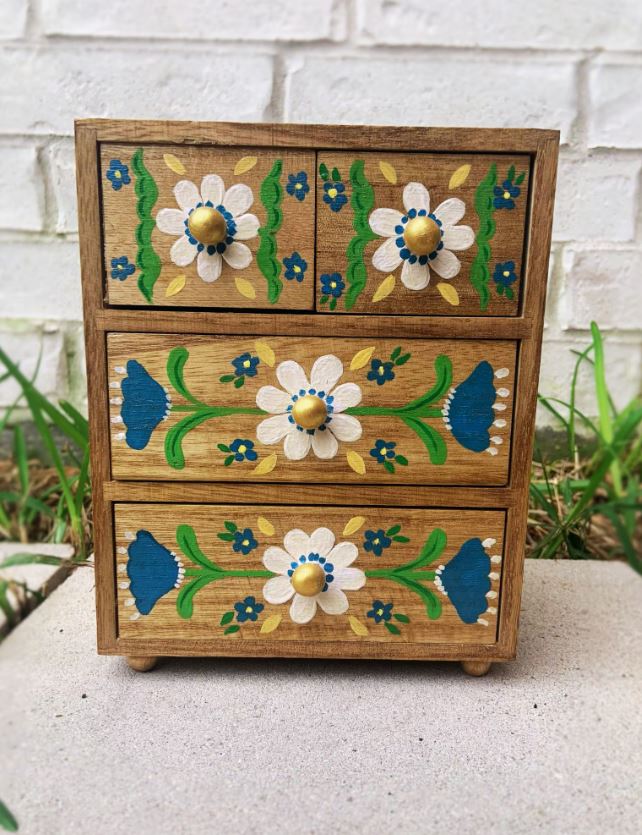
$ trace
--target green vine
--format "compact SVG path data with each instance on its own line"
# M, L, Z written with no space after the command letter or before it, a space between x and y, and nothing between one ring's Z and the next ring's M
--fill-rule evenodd
M158 189L155 181L145 166L143 160L143 149L139 148L133 153L131 161L132 169L136 177L135 190L137 200L136 209L140 221L136 230L137 253L136 262L140 271L138 279L138 288L150 304L153 298L153 289L161 270L161 261L152 244L151 237L155 225L155 221L151 214L153 208L158 198Z
M345 296L345 309L349 310L353 307L366 285L367 277L367 271L363 257L365 248L368 243L378 237L370 228L368 221L369 215L373 209L375 200L374 191L365 174L364 169L365 164L363 160L355 160L351 165L349 176L352 188L351 201L353 212L353 227L356 233L349 243L346 252L347 263L346 280L349 286Z
M493 201L493 191L497 178L497 168L494 162L490 167L487 174L478 185L474 198L474 205L479 221L479 230L476 237L477 249L477 254L473 262L470 273L470 281L479 296L481 311L486 310L490 296L488 285L490 278L489 263L492 255L490 242L494 235L496 226L493 217L494 210Z
M282 225L282 215L281 204L283 192L280 182L280 177L282 169L282 159L277 159L260 187L260 195L261 201L266 211L266 224L258 229L260 243L256 256L257 263L268 284L268 301L272 304L277 302L283 287L283 283L280 277L281 269L281 262L276 258L277 248L276 234Z

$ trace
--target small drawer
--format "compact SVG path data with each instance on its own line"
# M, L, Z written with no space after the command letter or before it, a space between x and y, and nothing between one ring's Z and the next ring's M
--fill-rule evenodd
M515 316L519 311L531 159L525 155L393 153L356 153L321 151L317 156L317 307L320 311L418 315Z
M100 149L106 300L111 305L147 305L200 308L269 308L309 310L313 307L314 263L315 159L314 152L196 146L104 145Z
M294 642L305 644L339 642L359 646L380 644L383 657L417 646L418 655L436 644L490 645L498 640L498 611L501 595L505 516L504 510L414 509L387 507L325 507L322 491L317 506L122 504L114 505L117 586L118 636L131 646L138 640L144 654L146 641L181 642L182 651L189 651L191 641L203 650L209 642L231 642L224 654L278 654Z
M508 481L517 349L515 342L482 340L381 339L302 337L232 337L135 334L108 334L108 358L112 431L111 456L114 479L305 482L309 483L503 485Z

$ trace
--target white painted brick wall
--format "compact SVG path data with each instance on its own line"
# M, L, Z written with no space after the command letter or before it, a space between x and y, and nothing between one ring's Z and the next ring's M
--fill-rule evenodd
M607 356L613 363L609 378L619 404L639 391L642 360L642 2L622 0L615 7L600 0L477 0L304 0L109 0L0 0L0 342L29 371L42 348L39 382L46 392L83 401L81 311L73 150L73 118L89 116L336 122L468 126L529 126L561 129L563 139L540 390L565 398L574 358L570 350L586 346L590 321L595 318L605 330ZM595 412L588 377L580 395L588 412ZM0 386L0 406L8 404L13 394L7 383Z

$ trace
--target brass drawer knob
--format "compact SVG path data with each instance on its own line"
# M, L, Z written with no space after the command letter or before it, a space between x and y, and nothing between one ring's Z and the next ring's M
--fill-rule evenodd
M220 243L225 239L227 232L227 227L225 219L219 211L211 207L201 206L194 209L189 216L188 223L189 230L193 237L201 243L208 245L212 245Z

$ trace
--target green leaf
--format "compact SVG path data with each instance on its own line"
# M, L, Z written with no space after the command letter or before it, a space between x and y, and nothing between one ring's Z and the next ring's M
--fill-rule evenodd
M245 377L243 376L239 376L241 377L237 377L234 381L234 387L238 389L239 388L243 386L245 382Z
M409 403L399 410L403 418L403 413L415 413L412 417L419 417L422 409L443 398L450 387L452 382L452 362L448 356L441 354L436 357L434 364L436 381L432 388L424 394Z
M322 180L325 181L329 180L329 174L328 169L326 164L322 162L319 166L319 174Z
M447 537L445 531L440 528L435 528L428 537L421 550L419 555L416 559L393 570L394 574L407 572L428 566L440 557L447 543Z
M525 176L525 172L521 172L516 179L515 182L516 185L521 185L524 180Z
M410 542L410 538L402 535L396 535L398 536L393 536L393 541L400 543L406 543Z
M13 449L14 461L17 467L20 485L23 496L27 495L29 491L29 463L24 432L21 425L17 425L13 427L14 441Z
M234 619L235 611L227 611L222 615L220 622L220 626L224 626L230 623Z
M224 459L223 463L225 467L228 467L232 465L235 459L235 455L230 455Z
M514 294L512 289L509 287L505 287L504 292L505 296L510 300L514 299Z
M385 625L386 629L392 634L396 635L400 635L400 631L398 627L391 623L387 621L386 620Z
M182 587L177 598L177 610L180 617L184 619L190 619L193 614L193 599L197 592L210 583L217 579L217 575L211 573L207 573L196 577L187 584Z
M260 187L260 197L266 213L266 223L257 230L261 242L256 254L256 262L267 282L268 288L268 300L271 305L277 302L283 288L283 283L280 277L282 263L277 257L277 244L276 235L282 224L282 211L281 207L283 192L280 182L282 167L282 159L277 159Z
M424 445L427 451L432 464L437 465L441 465L445 463L447 456L447 450L446 445L442 437L437 430L417 419L408 417L401 418L405 424L416 433Z
M388 529L386 532L386 536L394 536L394 535L399 533L401 529L401 525L400 524L396 524Z
M38 554L21 553L17 553L4 558L0 563L0 569L7 568L13 566L35 564L41 564L55 566L59 566L70 561L65 558Z
M383 465L387 472L391 473L392 475L395 471L394 465L388 460L383 461Z
M161 272L161 261L154 249L152 243L152 233L155 228L155 220L152 216L152 210L158 198L158 189L155 181L145 166L143 160L143 148L138 148L133 154L131 160L131 167L136 179L135 186L135 192L137 199L136 209L140 221L136 229L137 254L136 263L140 271L138 278L138 288L148 302L152 303L154 286Z
M395 462L402 466L406 466L408 465L408 461L406 457L402 455L396 455L395 460Z
M332 172L332 179L335 183L336 182L341 180L341 177L339 171L337 167L333 167Z
M177 527L176 534L176 538L178 546L183 553L193 562L213 572L220 572L221 570L219 566L204 555L198 544L197 538L193 528L187 524L182 524Z
M0 799L0 826L9 832L18 832L18 823L16 819L4 803Z
M393 616L397 621L402 623L406 623L406 624L410 622L410 618L406 615L401 613L395 613Z
M390 360L394 362L401 353L402 349L402 347L401 346L397 346L392 352L390 356Z
M497 165L493 163L475 191L474 202L474 207L479 219L479 230L476 237L477 253L470 270L469 279L471 284L478 294L482 311L486 309L490 298L488 287L490 279L490 273L488 265L492 256L491 248L489 243L495 232L493 190L497 180Z
M185 461L182 446L183 438L191 431L207 420L215 416L211 409L199 411L189 415L181 420L168 431L165 438L165 455L168 465L175 469L183 469L185 465Z
M238 530L238 526L232 521L227 520L229 521L224 521L224 525L227 530L232 533L234 533Z
M320 304L323 305L328 302L329 296L325 295L324 295L320 297Z
M222 532L217 534L218 538L222 540L222 541L231 542L234 540L234 536L230 533L222 533Z
M397 366L401 366L405 364L411 357L411 353L407 353L402 356L397 358L395 362L396 367Z
M223 452L231 452L230 447L224 444L220 443L216 445L218 449Z
M516 169L515 168L514 164L513 164L509 167L507 175L507 179L512 182L515 176Z
M171 384L177 392L189 401L198 405L204 405L189 392L184 380L184 368L189 356L189 351L185 348L181 346L171 350L168 357L166 365L166 372Z
M235 624L228 627L224 631L224 635L233 634L239 631L241 627Z
M234 374L225 374L227 375L222 375L218 380L222 383L228 383L234 381L236 378Z
M329 307L330 310L333 311L335 310L337 305L337 301L336 297L333 297L330 302Z
M359 296L365 288L367 280L367 269L363 259L365 247L369 241L379 238L371 229L368 220L370 214L374 207L375 200L374 191L365 174L365 165L364 160L354 160L350 169L349 177L352 188L351 201L351 206L353 210L353 227L355 231L355 235L349 243L346 252L347 263L346 274L346 281L348 288L345 298L345 310L351 310Z

